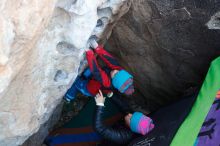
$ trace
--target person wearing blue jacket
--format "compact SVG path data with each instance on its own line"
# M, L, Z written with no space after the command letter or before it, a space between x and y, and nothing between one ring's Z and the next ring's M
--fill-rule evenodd
M79 92L86 96L92 96L94 97L99 91L100 90L104 93L110 96L113 94L113 90L117 90L121 93L123 93L127 95L131 95L134 91L133 80L133 76L123 69L112 55L107 52L103 47L93 42L93 46L94 50L90 50L86 52L86 56L88 63L89 67L81 74L83 75L78 76L75 81L71 87L67 92L64 97L65 100L69 102L70 101L74 99ZM97 61L97 57L101 59L106 65L106 67L101 68L98 63Z

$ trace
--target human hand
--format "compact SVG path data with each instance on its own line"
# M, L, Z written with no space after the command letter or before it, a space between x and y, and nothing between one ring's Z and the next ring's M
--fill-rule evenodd
M112 91L108 93L107 96L109 98L111 98L113 96L113 92Z
M96 49L98 47L98 43L96 42L95 38L90 38L89 41L90 47L93 47L91 48Z
M95 97L96 105L100 106L104 106L105 98L104 96L103 98L103 95L100 89L99 92Z

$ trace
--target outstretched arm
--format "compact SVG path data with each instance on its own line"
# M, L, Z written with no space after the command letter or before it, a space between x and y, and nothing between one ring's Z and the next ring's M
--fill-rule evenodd
M119 144L123 144L127 143L132 139L133 135L133 133L128 129L118 129L114 128L104 125L103 121L104 105L104 99L106 99L102 96L102 92L95 97L97 107L96 108L94 119L94 127L95 131L99 134L105 139L112 141Z
M106 64L111 70L121 70L122 68L119 64L117 60L109 53L105 50L104 50L102 46L100 46L100 45L96 47L95 51L98 55Z
M92 37L89 39L90 47L93 47L91 48L95 49L95 51L100 58L105 62L107 66L113 70L121 70L122 68L117 61L111 54L104 50L102 46L98 44L95 38L96 37Z
M103 84L104 87L110 87L111 83L111 82L108 76L105 71L104 71L100 68L98 64L95 56L93 51L91 50L90 50L86 52L86 56L89 66L91 72L94 78L98 81Z

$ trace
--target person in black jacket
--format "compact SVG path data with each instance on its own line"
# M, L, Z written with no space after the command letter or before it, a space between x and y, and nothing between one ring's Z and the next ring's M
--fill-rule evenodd
M128 143L134 138L141 135L145 135L149 132L154 128L154 125L151 119L143 114L139 112L134 112L133 115L128 105L121 97L116 94L112 97L111 98L113 101L115 103L120 107L125 115L124 119L126 123L122 125L124 126L116 127L110 127L103 124L103 120L104 106L105 98L100 90L99 89L99 94L97 94L95 98L96 104L96 108L94 120L94 128L97 133L105 139L115 143L118 144L126 144Z

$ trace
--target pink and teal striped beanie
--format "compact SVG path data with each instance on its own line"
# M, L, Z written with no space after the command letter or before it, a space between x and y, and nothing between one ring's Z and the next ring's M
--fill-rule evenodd
M146 116L142 113L138 112L137 112L133 113L133 114L130 121L130 125L131 131L136 132L134 133L138 133L144 135L145 135L151 131L154 127L154 125L152 119Z

